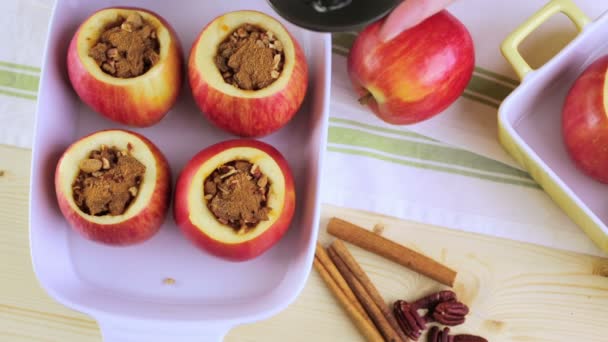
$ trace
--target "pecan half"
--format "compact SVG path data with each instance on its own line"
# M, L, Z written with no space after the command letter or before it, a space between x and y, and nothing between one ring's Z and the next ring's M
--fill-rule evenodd
M463 303L457 300L456 295L453 291L445 290L429 295L418 300L413 303L408 303L402 300L395 301L393 309L395 317L400 327L407 336L416 342L420 338L428 323L433 322L448 326L455 326L464 323L466 315L469 313L469 308ZM430 330L427 336L427 341L432 342L488 342L485 338L469 334L450 335L450 329L446 327L442 329L437 326L433 326Z
M427 341L430 342L488 342L485 338L473 335L466 334L452 335L449 334L450 330L448 327L441 329L437 326L433 326L430 330L427 336Z
M436 326L432 327L427 336L427 341L430 342L453 342L454 340L454 336L450 336L449 333L450 329L446 327L442 331L439 327Z
M489 342L485 338L478 336L466 334L462 334L454 336L453 342Z
M434 308L432 312L432 316L433 320L441 324L450 326L454 326L459 325L465 322L465 317L469 312L468 307L464 304L457 301L441 302Z
M394 303L393 309L395 317L400 327L404 333L406 335L413 340L417 340L421 336L422 332L426 327L426 320L420 316L417 310L408 303L402 300L399 300Z
M453 291L445 290L430 295L422 298L416 301L412 305L417 309L426 309L430 310L434 309L434 307L440 303L444 302L455 301L456 299L456 295Z

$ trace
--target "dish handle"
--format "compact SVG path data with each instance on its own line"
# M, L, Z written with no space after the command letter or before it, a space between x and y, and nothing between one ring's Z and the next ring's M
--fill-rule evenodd
M199 322L193 323L169 322L147 321L143 320L111 318L106 316L101 318L97 317L97 321L100 328L102 337L104 342L152 342L156 341L161 342L169 341L174 342L221 342L230 329L230 326L224 325L206 325Z
M591 21L572 0L552 0L511 33L503 42L501 46L502 54L513 67L520 79L523 80L527 74L533 70L527 62L523 58L518 50L519 44L541 25L554 15L560 12L569 17L574 23L580 33Z

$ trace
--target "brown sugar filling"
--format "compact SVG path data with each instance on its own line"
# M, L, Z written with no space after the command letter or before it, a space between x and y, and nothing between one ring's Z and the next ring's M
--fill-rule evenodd
M72 185L74 201L81 211L89 215L100 216L108 215L115 216L124 214L137 195L146 169L144 165L126 151L121 151L115 147L106 147L102 144L100 149L91 151L89 157L80 161L79 165L80 171Z
M271 85L280 75L283 69L284 61L283 45L271 32L250 24L244 24L239 27L226 38L219 46L215 59L215 63L225 82L243 90L259 90Z
M267 201L270 184L267 176L261 173L258 166L247 161L237 160L225 164L219 167L209 176L204 181L204 198L209 209L220 223L231 227L240 233L244 233L253 228L262 221L267 221L270 210Z
M160 60L160 45L154 27L150 24L144 21L140 14L134 12L125 19L120 18L117 22L109 25L101 35L99 40L88 52L89 56L93 58L103 71L112 76L120 78L130 78L139 76L145 73Z

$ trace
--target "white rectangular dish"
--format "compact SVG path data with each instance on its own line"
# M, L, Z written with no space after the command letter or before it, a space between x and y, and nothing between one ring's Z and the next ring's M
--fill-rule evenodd
M567 153L562 134L562 111L567 93L581 73L597 58L608 53L608 11L593 22L570 0L553 0L510 35L502 45L503 54L513 66L522 80L521 84L502 104L499 110L499 136L502 144L507 150L530 174L583 231L603 250L608 252L608 185L597 182L578 169ZM532 70L517 51L519 44L534 30L552 16L561 12L568 16L576 25L580 32L578 36L546 64L537 70Z
M43 288L56 300L67 306L93 316L98 321L105 341L220 341L230 328L238 324L264 319L287 307L303 289L311 267L317 235L320 208L319 197L321 166L326 145L331 67L331 43L329 35L306 31L281 20L264 0L248 1L146 1L142 0L100 1L57 0L53 11L43 65L36 119L30 191L30 245L34 270ZM80 101L69 83L66 68L67 46L80 23L95 10L112 6L129 6L150 9L165 18L177 32L186 59L193 41L203 27L215 17L232 10L253 9L268 13L281 21L300 43L307 57L310 78L307 97L301 109L287 126L262 140L276 147L288 160L296 182L297 208L291 227L281 241L261 257L242 263L224 261L200 251L182 236L170 215L157 235L142 244L130 247L109 247L86 240L72 230L62 216L56 202L53 181L55 167L60 155L71 142L94 131L111 128L126 128L143 134L159 147L170 163L174 185L176 176L190 158L200 150L212 144L234 137L215 128L203 118L195 103L185 80L178 102L160 123L150 128L134 129L115 124L95 113ZM167 284L163 279L174 279L175 283Z

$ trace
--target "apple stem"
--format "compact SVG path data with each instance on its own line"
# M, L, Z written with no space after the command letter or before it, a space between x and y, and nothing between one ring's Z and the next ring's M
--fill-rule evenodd
M360 97L359 96L358 102L362 105L367 105L369 102L373 100L373 95L368 91L366 91L366 94Z

